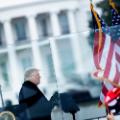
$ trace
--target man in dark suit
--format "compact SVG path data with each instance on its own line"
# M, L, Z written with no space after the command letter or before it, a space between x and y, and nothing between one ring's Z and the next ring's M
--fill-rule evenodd
M40 83L40 79L41 77L38 69L32 68L34 69L30 69L25 72L24 78L24 82L20 91L19 96L19 104L25 104L26 106L24 113L22 116L23 116L22 120L24 119L27 120L51 120L51 112L54 105L54 102L56 98L56 95L53 95L50 100L49 102L42 92L38 89L37 85Z

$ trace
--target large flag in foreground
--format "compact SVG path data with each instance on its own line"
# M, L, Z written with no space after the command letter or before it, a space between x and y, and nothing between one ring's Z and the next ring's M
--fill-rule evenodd
M117 66L120 72L120 12L119 14L116 8L115 9L115 4L111 1L113 0L110 0L111 11L112 17L112 27L110 28L110 32L111 38L115 45L115 54L117 65Z
M114 26L107 28L109 27L106 27L102 20L100 18L97 14L93 8L92 6L91 9L93 16L94 26L99 26L98 27L99 31L98 29L96 33L96 28L94 27L95 29L94 49L92 50L94 50L93 54L94 58L94 62L96 66L97 69L102 69L103 71L102 76L111 80L111 82L107 82L105 80L102 84L102 90L101 92L99 105L103 103L104 103L104 99L108 91L114 88L114 85L110 83L119 83L119 68L120 68L118 63L120 63L120 57L118 53L120 53L120 50L118 46L120 45L119 42L119 37L120 33L119 29L116 30L117 26L118 28L119 20L120 20L119 15L116 11L112 5L111 4L112 18L112 25ZM99 73L94 74L97 76ZM98 21L99 18L99 23ZM116 28L115 26L116 23ZM116 35L117 33L117 37ZM96 17L97 16L99 17ZM102 27L99 27L100 26Z
M117 10L114 3L113 4L112 0L110 0L110 4L112 19L112 26L108 29L110 29L111 43L111 45L109 45L113 47L108 47L111 49L109 49L109 53L107 58L106 65L105 67L103 76L106 78L110 79L113 82L117 84L119 84L120 82L120 15ZM102 91L100 97L100 101L101 101L100 103L104 101L104 97L105 97L107 92L115 87L115 86L110 83L108 83L104 82L102 85Z

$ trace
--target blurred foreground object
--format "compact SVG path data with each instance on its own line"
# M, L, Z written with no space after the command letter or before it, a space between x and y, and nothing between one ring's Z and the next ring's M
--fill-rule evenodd
M115 120L114 117L115 116L111 113L110 112L107 116L107 120Z
M16 120L15 117L13 113L9 111L4 111L0 113L0 120Z
M108 92L105 98L105 104L107 109L108 107L108 112L111 113L111 112L115 114L118 114L120 111L120 88L114 88L114 89Z

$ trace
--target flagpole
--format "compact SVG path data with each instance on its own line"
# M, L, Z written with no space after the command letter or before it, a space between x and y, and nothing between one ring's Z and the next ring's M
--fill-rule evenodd
M117 10L115 2L112 1L114 0L109 0L109 4L113 7L111 8L115 8L114 9L118 14L118 10Z

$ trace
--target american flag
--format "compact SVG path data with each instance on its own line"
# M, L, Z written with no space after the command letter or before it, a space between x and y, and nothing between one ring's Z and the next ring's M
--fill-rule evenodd
M112 40L115 44L115 53L117 65L120 70L120 15L116 9L115 9L111 6L112 20L112 26L110 30Z
M104 68L104 72L100 73L96 73L95 75L102 74L103 77L107 78L112 81L116 83L119 83L119 79L120 73L119 75L120 63L120 30L120 16L115 9L111 6L112 18L112 27L106 27L105 24L101 19L99 16L99 21L102 27L102 31L98 31L101 32L102 32L102 43L101 47L100 52L97 50L99 46L100 45L99 38L101 36L97 35L101 33L95 32L94 47L94 55L93 53L94 58L94 62L96 66L97 70L98 68L96 64L100 64L99 65L103 70ZM114 88L114 87L111 83L104 81L102 84L102 88L100 96L100 100L99 104L100 106L103 102L104 104L104 99L108 91ZM95 23L98 27L98 24L95 17L94 11L92 10L94 25ZM99 58L96 57L99 56ZM98 47L96 47L97 45ZM99 27L98 28L99 30ZM106 28L108 29L105 29ZM96 51L98 52L95 52ZM99 62L96 62L97 61Z
M120 15L116 9L112 6L110 4L112 19L112 26L110 28L110 32L111 40L109 49L109 53L107 58L105 70L103 76L118 84L120 83ZM104 97L105 97L107 92L115 87L109 83L105 83L105 81L102 86L102 91L100 96L100 100L101 102L104 101Z
M108 28L104 21L102 20L94 9L92 3L91 5L91 10L93 19L94 31L95 35L94 36L94 43L93 52L94 62L97 69L103 69L104 67L102 63L101 65L101 58L104 58L101 56L105 55L103 56L106 57L106 52L104 52L104 48L105 46L103 45L106 45L105 42L108 41L106 42L110 41L109 33Z

